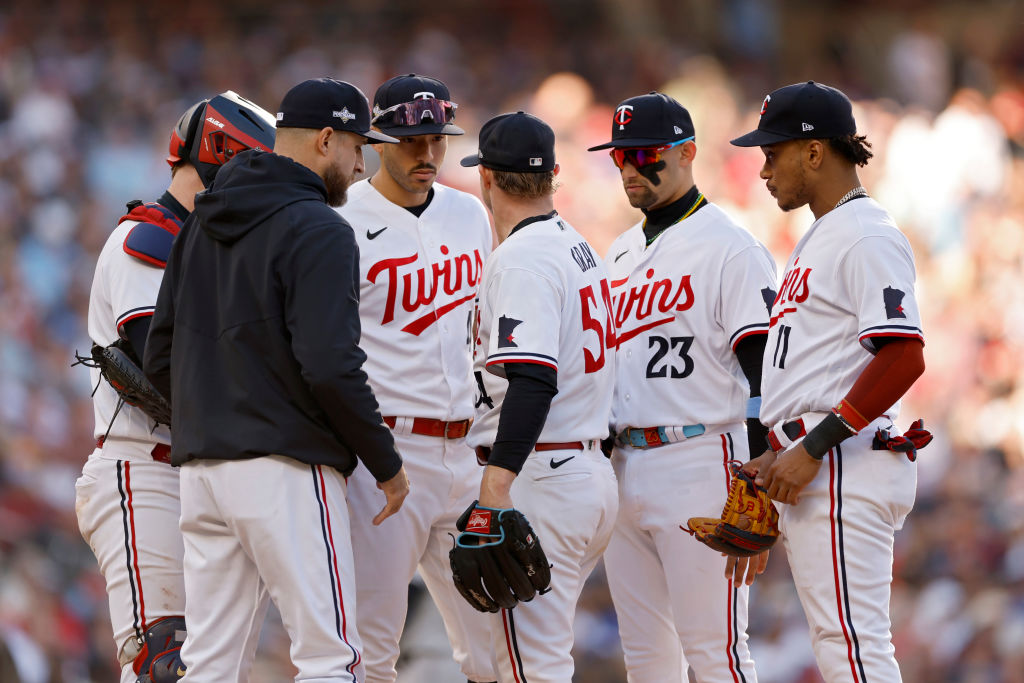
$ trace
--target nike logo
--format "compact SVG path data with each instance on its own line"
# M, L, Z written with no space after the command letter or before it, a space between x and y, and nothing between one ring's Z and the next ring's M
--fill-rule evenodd
M616 256L613 262L617 262L623 256L625 255L630 251L628 250L625 251Z
M573 455L557 462L554 458L551 458L550 463L551 468L555 469L576 457L577 456Z
M366 237L367 235L367 239L372 240L374 239L387 229L390 226L385 226L379 230L374 232L367 230Z

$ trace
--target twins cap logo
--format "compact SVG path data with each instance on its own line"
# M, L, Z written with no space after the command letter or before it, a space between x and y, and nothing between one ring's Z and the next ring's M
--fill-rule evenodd
M500 316L498 323L498 348L519 348L515 342L513 333L515 328L523 322L506 316Z
M351 120L355 120L356 115L352 113L345 106L342 110L338 111L333 111L333 117L340 118L343 123L347 123Z
M896 318L907 318L902 305L902 301L906 294L901 290L887 286L883 291L883 300L887 318L891 319Z
M634 107L631 105L621 105L616 109L616 113L613 120L619 125L619 130L623 130L625 125L629 123L632 119L632 111Z
M414 93L413 99L431 99L435 98L435 94L433 92L425 91Z
M762 107L760 111L760 116L763 116L771 99L771 98L770 94L765 97L765 98L763 102Z
M804 121L801 125L802 131L806 132L814 130L814 126L805 122Z

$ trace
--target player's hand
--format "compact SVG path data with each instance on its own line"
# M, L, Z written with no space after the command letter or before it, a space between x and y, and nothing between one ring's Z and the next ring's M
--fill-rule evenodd
M766 569L770 550L765 550L759 554L749 557L736 557L723 554L727 559L725 578L732 581L737 586L744 583L749 586L754 582L757 574L762 574Z
M399 472L390 479L384 482L378 482L376 486L385 493L387 499L384 507L372 520L373 525L379 525L387 518L399 511L409 491L409 482L403 465Z
M779 453L769 449L759 456L742 465L741 470L755 478L760 472L765 471L774 463Z
M780 455L769 468L763 471L756 477L755 482L766 489L770 498L776 501L788 504L795 505L799 502L799 495L802 490L817 474L822 462L813 458L809 455L801 442Z

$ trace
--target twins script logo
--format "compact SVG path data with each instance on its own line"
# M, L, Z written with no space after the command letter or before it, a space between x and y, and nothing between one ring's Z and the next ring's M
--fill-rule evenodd
M417 335L446 314L474 298L476 287L482 277L483 259L478 249L471 253L459 254L436 263L413 270L402 268L418 261L418 254L382 260L370 267L366 279L375 285L379 277L385 276L388 287L386 303L381 325L387 324L395 319L396 309L401 289L401 306L407 313L416 313L425 306L429 311L405 324L402 331ZM464 293L456 299L436 308L431 307L435 299L441 291L448 296ZM443 244L440 249L442 255L448 256L450 250Z
M650 267L644 274L644 281L635 281L633 285L627 288L628 278L612 281L615 324L619 331L617 336L618 346L641 333L672 321L678 312L686 311L693 306L694 298L690 275L682 275L677 282L667 278L655 280L655 271ZM633 323L631 329L627 329L627 322Z
M776 312L770 319L770 327L774 327L787 313L793 313L797 311L796 306L786 306L787 303L802 303L808 298L809 294L808 280L813 268L798 268L799 258L794 261L793 268L786 272L772 307L772 311Z

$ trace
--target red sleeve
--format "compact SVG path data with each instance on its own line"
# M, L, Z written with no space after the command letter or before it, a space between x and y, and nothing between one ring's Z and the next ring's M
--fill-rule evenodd
M924 372L923 341L915 338L889 338L862 372L847 395L837 407L839 414L858 432L898 401Z

